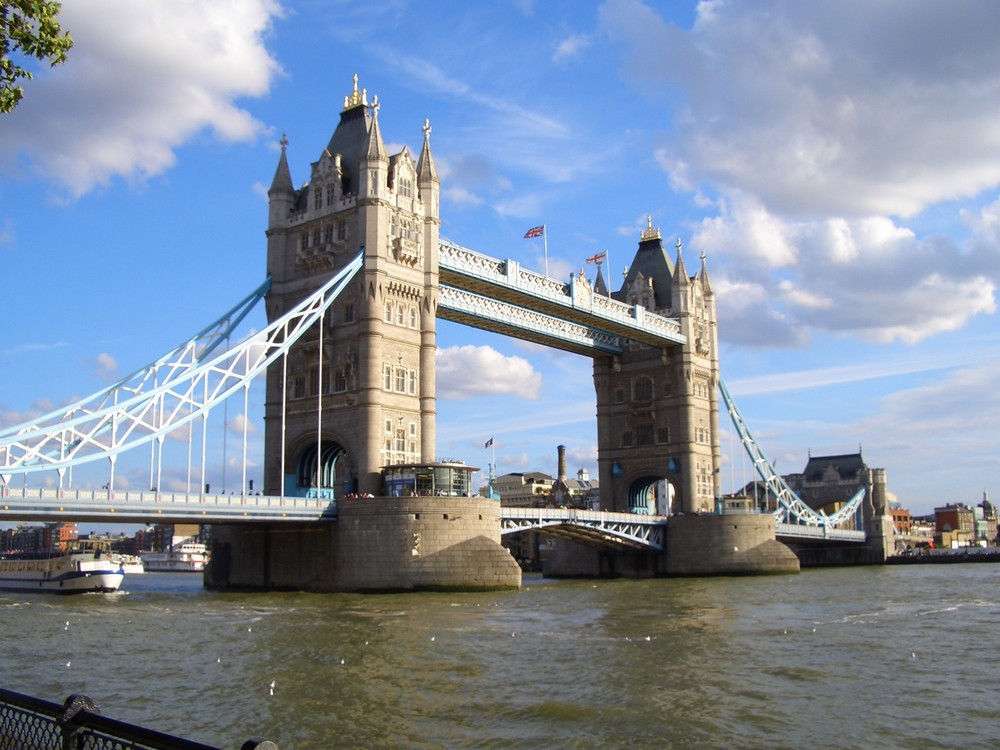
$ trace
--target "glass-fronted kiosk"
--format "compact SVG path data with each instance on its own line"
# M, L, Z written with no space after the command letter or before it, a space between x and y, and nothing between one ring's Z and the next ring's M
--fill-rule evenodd
M461 462L445 462L391 465L383 468L384 495L397 497L416 496L475 496L472 484L473 475L479 471L479 467L469 466Z

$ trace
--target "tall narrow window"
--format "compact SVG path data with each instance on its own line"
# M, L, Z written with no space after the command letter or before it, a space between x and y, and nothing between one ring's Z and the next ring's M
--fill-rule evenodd
M635 381L634 388L634 399L638 401L648 401L652 399L653 387L652 380L647 377L640 377Z

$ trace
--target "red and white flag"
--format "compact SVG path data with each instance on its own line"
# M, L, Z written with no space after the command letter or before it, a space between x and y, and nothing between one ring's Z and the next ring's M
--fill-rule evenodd
M589 257L586 260L587 263L591 263L600 264L605 260L606 256L606 252L602 252Z
M539 237L544 235L544 225L540 225L530 229L525 233L524 238L526 239Z

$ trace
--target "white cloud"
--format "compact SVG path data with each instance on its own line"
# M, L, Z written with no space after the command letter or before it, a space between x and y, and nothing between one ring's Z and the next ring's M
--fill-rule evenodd
M243 435L245 428L247 436L253 435L259 432L257 426L251 421L247 420L244 414L240 413L229 419L226 426L228 431L233 434Z
M902 0L873 4L767 0L757 3L701 2L693 29L679 29L639 0L607 0L600 12L600 29L623 49L623 74L637 90L652 100L668 91L679 92L681 104L654 155L674 190L691 194L697 206L716 209L694 228L693 247L711 253L713 281L742 297L719 296L720 334L725 340L757 345L803 345L815 330L846 334L877 342L914 342L964 326L972 316L995 313L1000 271L1000 200L979 210L949 209L972 230L969 241L920 235L900 222L948 200L972 198L1000 184L1000 152L996 148L995 124L1000 115L1000 49L988 29L1000 24L1000 5L973 1L957 9L933 4L915 6Z
M482 197L462 187L445 188L442 192L445 198L451 203L458 206L481 206L485 201Z
M438 350L436 365L437 391L440 398L466 399L478 396L507 394L526 399L538 399L543 378L526 359L515 356L505 356L488 346L465 345Z
M176 161L175 149L206 130L225 141L254 140L265 128L235 102L241 97L266 94L279 68L262 43L273 19L283 12L274 0L224 0L207 4L191 0L163 0L134 3L127 0L73 0L62 4L60 24L72 34L75 43L65 64L37 76L25 101L6 119L0 134L0 165L11 171L22 155L33 170L44 175L73 199L118 177L139 182L168 170Z
M974 315L995 313L1000 261L995 245L976 251L977 235L967 248L941 236L919 239L913 231L881 216L801 222L784 221L748 200L737 200L718 215L702 221L691 242L713 258L712 279L716 289L722 339L755 346L803 345L814 330L854 335L869 341L914 343L943 332L962 328ZM967 220L986 231L991 226L987 207L980 218Z
M93 363L94 372L97 377L104 382L111 383L118 379L118 362L112 355L102 352L95 357Z
M592 41L591 36L584 34L572 34L564 39L557 45L552 57L554 63L560 65L581 54L585 49L589 47Z
M609 0L601 12L603 30L626 47L625 70L638 88L680 86L686 94L686 108L676 121L677 133L659 161L685 166L677 184L710 181L725 190L741 190L757 196L770 211L804 217L819 214L911 216L939 201L971 197L1000 182L1000 154L995 147L995 123L1000 113L1000 51L991 32L1000 22L1000 6L990 2L969 2L957 7L931 3L915 7L905 0L875 4L822 2L701 3L694 28L688 33L668 24L639 0Z

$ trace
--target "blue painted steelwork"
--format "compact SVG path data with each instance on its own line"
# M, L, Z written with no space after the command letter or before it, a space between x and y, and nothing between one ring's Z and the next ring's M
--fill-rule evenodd
M724 382L720 377L719 388L731 419L739 434L744 447L751 458L756 471L778 502L778 509L774 512L776 528L781 527L784 535L812 537L819 536L857 541L865 538L863 531L837 529L840 525L858 519L866 492L862 486L846 505L831 516L813 510L790 488L781 476L777 474L764 455L738 410ZM810 527L819 531L803 531L797 534L791 534L795 526Z

